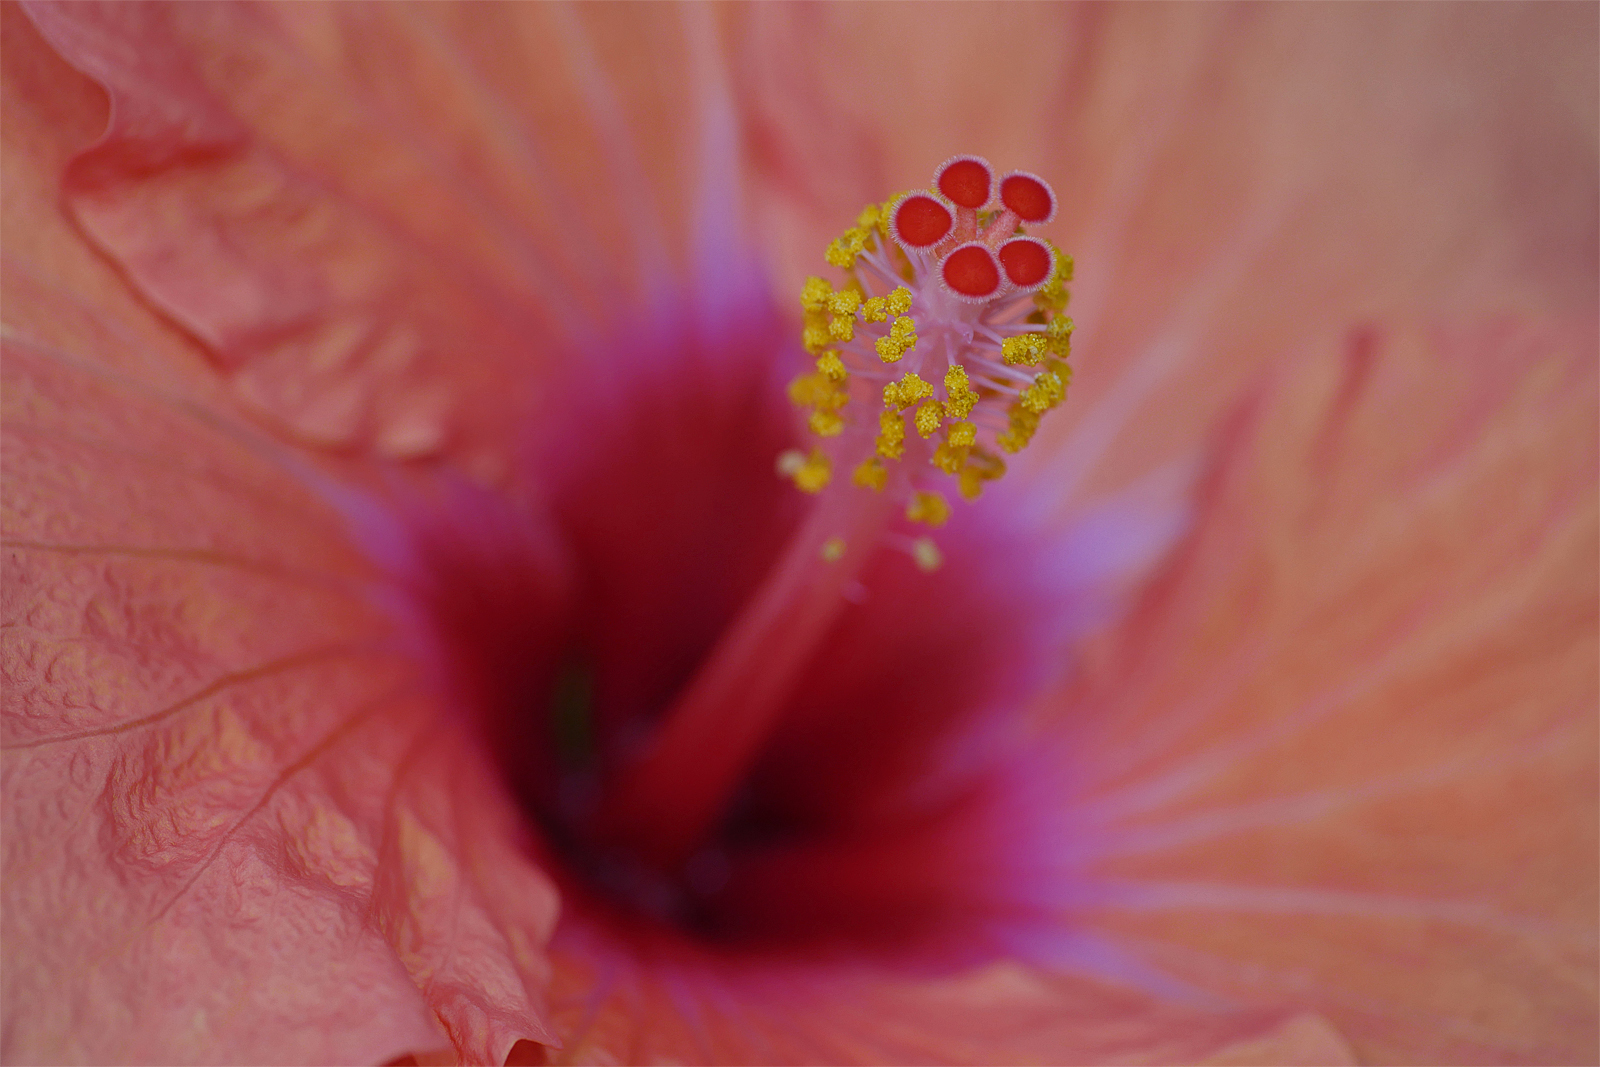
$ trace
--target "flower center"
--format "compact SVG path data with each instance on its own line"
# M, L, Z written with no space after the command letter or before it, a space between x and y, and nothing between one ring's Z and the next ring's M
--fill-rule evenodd
M1016 171L996 181L987 160L961 155L939 167L932 192L917 191L863 211L856 224L827 248L826 260L845 274L841 284L811 277L802 289L803 343L816 367L790 384L790 398L807 411L815 447L779 456L778 471L819 500L775 567L659 722L642 754L613 777L596 820L595 835L663 870L682 869L711 835L781 717L799 677L833 627L866 560L878 545L904 549L924 572L939 569L943 555L932 539L896 529L898 512L914 528L943 526L952 514L944 489L950 482L969 502L1006 471L1001 453L1017 453L1030 442L1044 413L1062 402L1067 381L1071 320L1063 316L1072 261L1022 228L1052 218L1055 196L1042 178ZM838 468L851 469L850 485L834 485L832 474Z

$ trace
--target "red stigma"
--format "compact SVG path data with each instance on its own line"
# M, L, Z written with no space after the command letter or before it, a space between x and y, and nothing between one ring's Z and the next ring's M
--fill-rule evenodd
M905 198L895 210L892 221L893 236L902 245L912 248L929 248L939 243L949 233L953 223L952 215L946 207L931 196L924 194L913 194Z
M940 168L934 180L938 190L952 202L962 208L975 209L981 208L990 201L993 179L989 165L978 157L954 157Z
M1042 241L1029 237L1017 237L1008 241L999 248L997 255L1007 279L1016 287L1024 290L1036 287L1046 281L1053 267L1053 257L1049 249Z
M1000 268L993 253L983 244L975 242L957 247L944 260L941 269L945 285L956 295L977 299L991 297L1001 286Z
M1049 221L1054 215L1056 208L1056 199L1048 184L1036 176L1022 172L1012 172L1000 182L1000 198L1005 207L1023 221L1029 223L1041 223Z

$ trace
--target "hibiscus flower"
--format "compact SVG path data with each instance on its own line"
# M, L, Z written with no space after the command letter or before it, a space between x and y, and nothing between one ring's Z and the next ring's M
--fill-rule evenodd
M5 496L3 1055L9 1062L1578 1061L1596 1056L1596 24L1592 7L430 7L9 5L3 9ZM800 494L773 466L808 437L784 385L810 369L796 295L840 230L959 151L1048 177L1060 204L1038 233L1074 256L1072 387L1006 474L927 537L890 516L837 543L814 521L859 487ZM656 743L691 705L716 729L667 760ZM743 664L715 700L695 696L721 661ZM765 619L752 612L770 588L800 590Z

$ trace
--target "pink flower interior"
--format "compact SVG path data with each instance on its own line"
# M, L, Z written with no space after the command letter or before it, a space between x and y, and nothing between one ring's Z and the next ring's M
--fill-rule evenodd
M508 784L537 826L569 907L598 912L629 937L686 937L740 953L865 953L884 958L959 963L997 946L995 923L1015 923L1016 857L1051 849L1011 800L1027 786L1019 712L1057 662L1063 621L1073 616L1050 542L1014 518L1002 493L962 513L939 534L946 564L935 575L920 571L895 530L875 549L847 606L810 657L774 735L748 770L731 811L687 864L665 868L639 858L636 841L608 839L593 826L597 805L780 555L810 502L775 473L774 458L799 435L780 383L803 359L779 315L751 315L727 338L711 341L690 328L639 333L571 363L571 377L546 394L513 494L453 488L442 505L411 509L419 546L408 576L453 705L480 725Z

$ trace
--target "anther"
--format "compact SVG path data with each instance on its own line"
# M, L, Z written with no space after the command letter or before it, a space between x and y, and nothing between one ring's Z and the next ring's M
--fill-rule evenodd
M909 520L933 527L942 526L951 517L950 505L940 493L929 491L918 491L913 494L911 502L907 506L906 515Z
M825 488L831 479L831 460L820 448L814 448L795 471L792 477L796 486L804 492L814 494Z

